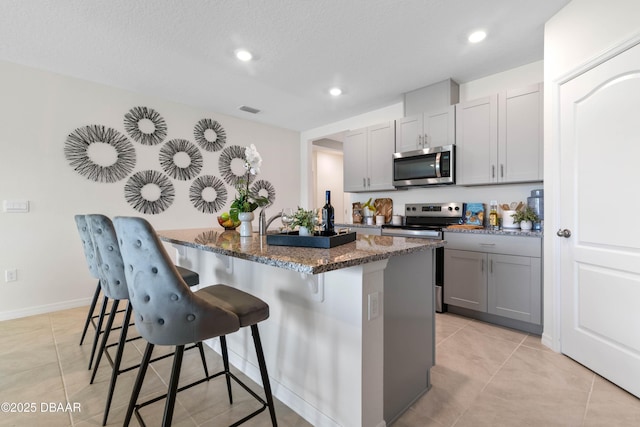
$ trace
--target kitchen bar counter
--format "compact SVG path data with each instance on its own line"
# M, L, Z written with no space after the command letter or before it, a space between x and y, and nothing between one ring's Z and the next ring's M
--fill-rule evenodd
M266 238L254 233L253 237L240 237L238 233L212 229L187 229L181 230L157 231L160 237L176 249L175 263L200 273L201 286L224 283L255 295L269 305L270 318L260 324L260 332L274 396L316 427L383 427L391 424L431 387L430 370L435 361L435 344L434 269L435 249L445 242L386 236L358 235L356 241L328 249L266 245ZM260 385L260 376L249 332L243 329L227 337L230 362ZM206 343L220 353L219 341L215 339Z
M255 232L252 237L240 237L237 232L212 229L159 230L158 234L161 240L236 258L243 259L308 274L316 274L390 258L390 257L419 251L423 251L442 246L445 242L382 236L358 235L356 241L328 249L268 245L265 237L261 237Z

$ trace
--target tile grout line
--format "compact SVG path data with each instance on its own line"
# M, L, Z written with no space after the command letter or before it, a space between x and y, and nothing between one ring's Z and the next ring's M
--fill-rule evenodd
M582 427L583 426L585 425L589 407L595 384L596 376L596 374L592 374L592 380L590 389L588 394L587 401L585 407L582 423Z
M486 388L500 371L505 365L512 357L515 353L524 343L529 335L530 334L526 334L514 349L493 374L486 383L481 390L480 393L484 392Z
M48 317L51 330L51 334L53 339L58 365L60 377L62 384L65 398L67 405L69 402L69 398L67 386L64 375L58 343L57 337L54 331L53 322L50 314ZM75 423L73 417L73 413L70 411L68 414L71 427L75 427Z

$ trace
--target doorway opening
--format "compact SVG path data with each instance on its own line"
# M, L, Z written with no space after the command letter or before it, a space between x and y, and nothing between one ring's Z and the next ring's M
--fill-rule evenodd
M335 223L345 223L345 194L343 191L343 141L345 132L331 135L317 139L312 141L312 179L313 193L312 200L315 208L321 208L325 203L325 190L331 191L331 203L334 208Z

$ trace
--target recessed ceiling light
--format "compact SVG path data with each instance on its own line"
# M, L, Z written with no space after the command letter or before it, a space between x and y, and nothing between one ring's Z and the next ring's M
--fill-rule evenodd
M334 87L329 90L329 93L333 96L338 96L342 94L342 90L339 88L338 87Z
M485 31L479 30L480 31L476 31L469 35L468 40L472 43L477 43L485 39L487 35Z
M245 62L250 61L253 57L253 55L249 51L242 49L240 49L235 51L236 58L240 60Z

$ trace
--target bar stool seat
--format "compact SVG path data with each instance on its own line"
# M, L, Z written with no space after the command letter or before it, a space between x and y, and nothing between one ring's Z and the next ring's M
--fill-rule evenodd
M166 398L163 421L162 426L171 426L177 392L224 374L226 378L229 400L232 404L231 378L262 404L260 408L231 425L236 426L257 415L268 408L273 426L277 426L274 404L257 324L269 317L269 306L258 298L235 288L222 284L205 287L193 293L178 273L151 225L143 218L115 217L114 221L129 291L130 303L134 306L136 329L149 342L146 346L123 426L128 426L134 413L141 425L145 425L139 413L139 408ZM228 353L225 335L247 326L251 328L265 395L265 400L256 394L229 370ZM204 340L220 337L224 370L187 385L178 388L184 345ZM174 360L167 394L146 402L138 403L138 398L152 353L155 345L176 345Z

